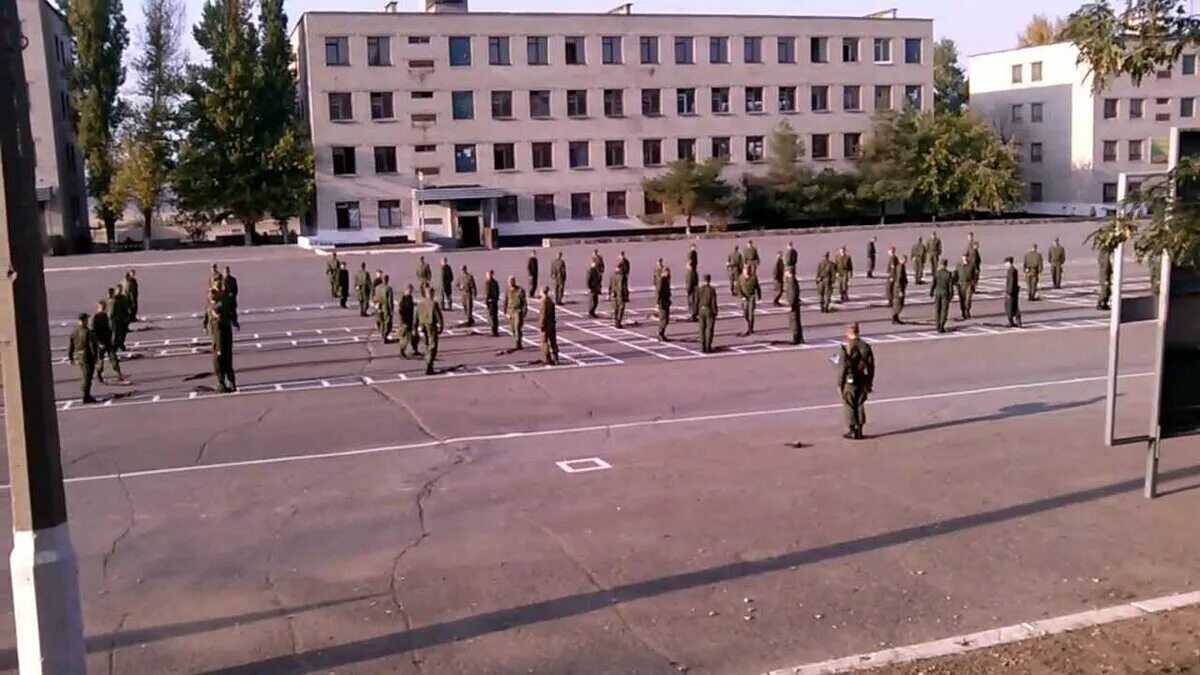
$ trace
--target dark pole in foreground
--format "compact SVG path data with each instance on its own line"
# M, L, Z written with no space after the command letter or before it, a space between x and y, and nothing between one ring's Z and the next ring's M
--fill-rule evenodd
M29 100L21 54L27 41L21 35L15 0L0 0L0 233L0 366L2 370L14 537L11 565L15 624L20 672L27 675L85 673L77 564L68 529L50 356L47 306L43 272L41 237L34 200L34 157L29 118Z

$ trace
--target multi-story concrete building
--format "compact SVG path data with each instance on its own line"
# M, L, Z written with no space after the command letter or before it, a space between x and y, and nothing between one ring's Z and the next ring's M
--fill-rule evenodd
M67 77L67 70L74 53L64 13L45 0L18 0L18 12L28 44L23 51L25 75L29 86L30 120L36 160L35 175L40 229L47 245L60 243L68 253L85 249L90 239L83 159L77 145Z
M728 178L764 169L770 132L785 119L801 135L809 163L845 169L858 150L875 111L912 104L927 110L932 104L932 22L924 19L900 19L892 11L864 18L730 15L637 15L626 4L607 14L468 13L466 0L422 0L426 11L361 13L305 12L294 31L302 101L316 154L316 199L305 233L319 243L371 241L415 228L471 246L484 227L494 226L502 236L634 229L661 220L661 206L645 198L640 184L677 158L728 157Z
M1111 210L1116 201L1119 173L1167 170L1171 127L1192 126L1196 124L1196 103L1200 93L1200 79L1197 75L1197 50L1186 54L1171 68L1162 70L1135 86L1128 77L1118 77L1098 93L1093 90L1093 79L1086 64L1078 64L1079 51L1069 42L971 56L969 62L970 106L992 120L1004 135L1018 142L1019 157L1028 203L1025 208L1034 213L1087 215Z

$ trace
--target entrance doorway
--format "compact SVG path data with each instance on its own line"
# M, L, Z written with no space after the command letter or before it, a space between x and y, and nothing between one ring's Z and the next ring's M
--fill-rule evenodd
M458 215L458 221L460 236L460 246L464 248L475 248L481 246L481 239L480 216L476 215Z

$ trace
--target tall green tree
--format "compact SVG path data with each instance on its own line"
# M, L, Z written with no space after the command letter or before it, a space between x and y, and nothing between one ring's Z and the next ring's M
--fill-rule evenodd
M734 190L720 175L726 164L725 160L715 158L702 162L687 160L678 160L672 163L664 174L643 181L643 189L647 195L663 204L664 210L671 219L684 217L686 232L690 235L693 218L697 216L705 218L711 231L713 217L720 218L727 214L733 206Z
M262 124L263 143L267 150L266 176L264 182L266 189L265 197L270 215L282 223L305 212L309 206L312 192L313 158L300 115L296 77L293 70L294 56L287 36L288 20L283 8L283 0L261 0L259 15L261 36L259 118Z
M967 105L969 95L968 84L963 70L959 63L959 56L955 42L947 37L934 43L934 71L935 111L944 114L960 114Z
M1031 19L1022 32L1018 34L1018 47L1026 47L1048 45L1062 40L1066 22L1063 18L1057 18L1052 21L1045 14L1036 14Z
M77 52L69 75L72 105L76 115L78 140L85 162L88 194L96 200L96 215L102 221L110 246L115 238L115 225L121 214L112 202L109 194L116 171L116 136L125 110L119 95L125 74L121 59L129 41L121 0L74 0L67 5L67 23Z

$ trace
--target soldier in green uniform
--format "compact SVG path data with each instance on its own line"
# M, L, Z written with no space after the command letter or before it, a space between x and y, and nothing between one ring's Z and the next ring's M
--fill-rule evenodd
M784 283L786 303L788 310L791 344L795 345L804 343L801 316L801 300L799 283L794 268L787 268L784 275Z
M589 297L588 317L597 318L596 312L601 294L603 289L603 280L601 266L594 258L589 267L586 281Z
M454 274L451 266L445 256L441 259L440 272L440 292L441 296L440 300L441 306L440 308L448 311L453 309L453 305L452 298L454 286Z
M373 289L373 284L365 262L360 264L360 268L356 273L354 281L356 296L359 306L361 317L366 317L368 307L370 303Z
M125 339L129 324L129 310L127 298L114 287L108 289L108 294L106 304L106 309L112 330L112 337L115 348L122 350L126 350Z
M874 278L874 271L876 266L877 256L877 251L876 247L877 237L872 236L867 245L866 255L868 264L867 273L867 278Z
M937 332L942 333L946 332L946 323L948 319L949 309L953 294L953 277L948 269L946 260L941 260L937 270L933 276L930 295L934 298L935 314L935 319L937 327Z
M613 317L615 328L622 328L625 310L627 304L629 300L629 291L627 277L619 264L610 279L609 290L609 294L613 309Z
M1043 259L1042 255L1038 250L1037 244L1033 244L1030 250L1025 256L1023 262L1023 266L1027 284L1028 299L1032 301L1040 300L1037 295L1040 279L1040 275L1043 270Z
M486 273L485 282L485 304L488 316L490 330L491 336L495 337L499 336L498 325L498 321L500 298L500 288L498 280L494 277L494 271L489 269Z
M1051 269L1052 281L1052 285L1054 289L1060 289L1062 285L1063 275L1063 271L1066 261L1066 255L1065 248L1060 244L1060 240L1057 236L1048 251L1048 258Z
M559 365L559 355L556 326L556 303L551 299L549 286L544 286L542 290L542 297L539 309L539 330L541 338L541 347L543 363L547 365L555 366Z
M527 275L529 286L529 291L528 295L531 297L537 297L537 288L539 272L539 263L535 252L531 250L527 265Z
M694 243L692 243L687 254L686 263L690 263L694 269L698 269L698 254L696 246Z
M774 286L775 294L773 301L773 306L782 306L781 299L784 293L784 281L786 265L784 258L784 253L780 252L775 263L772 276Z
M730 294L737 297L737 281L743 267L743 257L736 243L733 250L728 256L726 266L727 275L729 280Z
M210 323L212 335L213 353L213 368L217 383L217 391L223 393L236 392L236 378L233 365L233 338L232 325L227 315L217 307L210 310Z
M406 284L398 302L397 316L398 320L398 340L400 347L400 354L402 358L408 359L408 351L411 347L413 356L421 356L419 348L419 333L417 328L416 311L416 302L414 296L414 288L412 284Z
M849 288L850 280L853 275L853 264L851 256L848 253L845 246L842 246L836 259L835 266L837 277L839 296L839 302L844 302L849 301Z
M961 320L966 320L971 318L974 289L974 268L967 255L962 255L954 273L954 279L959 299Z
M206 333L211 333L210 318L211 309L221 307L223 303L220 281L213 281L206 296L206 302L204 310L201 314L202 322L202 326Z
M908 258L902 255L893 274L892 286L893 284L892 323L899 325L905 323L899 318L905 306L908 279L907 264Z
M1005 301L1006 316L1010 327L1022 327L1021 316L1019 306L1019 299L1020 289L1018 272L1012 257L1005 258L1006 274Z
M706 273L703 277L703 283L697 291L698 319L702 353L708 354L713 352L713 342L715 334L715 328L718 312L717 294L711 283L711 275Z
M697 293L699 286L699 275L694 264L689 259L687 266L685 283L690 322L696 322L698 319L698 310Z
M415 272L419 288L423 295L425 288L430 288L432 281L432 271L429 265L425 260L423 255L418 258Z
M598 249L594 249L592 259L592 261L597 267L602 279L605 271L605 264L603 256L600 253Z
M795 271L798 263L798 252L794 247L793 243L789 241L785 253L785 266Z
M628 260L624 251L620 251L617 266L620 271L625 275L627 282L630 277L631 266L629 260Z
M895 271L899 264L894 245L888 249L888 261L887 272L886 291L887 303L888 307L892 307L894 300L894 279Z
M338 294L339 304L341 308L346 308L348 303L350 281L349 272L345 262L341 262L339 267L337 284L338 288Z
M658 276L655 289L656 295L656 303L658 315L658 337L660 341L669 341L666 335L666 330L669 324L672 301L671 274L670 269L664 266Z
M78 317L79 323L69 338L68 350L68 359L71 364L80 366L82 403L86 404L97 403L91 393L92 383L96 372L99 353L99 346L95 335L88 326L89 318L88 314L82 312Z
M370 289L371 296L371 300L373 301L375 289L379 287L383 283L383 279L384 275L382 270L378 269L375 272Z
M760 263L759 253L754 244L753 240L749 240L747 244L746 250L744 258L743 267L747 265L751 267L753 275L757 276L757 270Z
M508 289L505 297L504 310L510 322L510 328L515 344L514 350L523 350L523 327L527 312L527 298L525 290L518 285L516 277L510 275L508 281Z
M760 286L752 264L748 263L744 266L742 275L739 281L739 294L742 300L743 316L746 326L746 330L738 335L744 336L753 335L757 302L761 300L762 294Z
M909 259L913 261L914 267L914 283L917 285L923 285L924 266L927 260L928 250L922 236L919 236L917 241L911 249Z
M875 375L875 363L872 348L859 337L859 327L856 322L848 326L846 332L847 342L841 346L841 353L838 362L838 388L843 400L848 431L843 437L856 440L862 439L866 421L865 406L872 389Z
M139 284L134 269L130 269L125 275L123 285L123 292L129 300L130 306L130 323L139 322Z
M556 257L551 264L550 273L551 279L554 285L554 301L556 305L562 305L565 292L567 273L567 267L561 251L559 251Z
M238 303L239 289L238 280L232 275L230 267L226 266L224 274L222 278L222 287L226 308L226 317L233 327L240 330L240 323L238 317ZM339 270L344 268L344 263L339 263Z
M818 264L815 280L819 296L820 306L821 313L827 313L831 312L831 306L835 273L834 263L830 261L829 252L825 252Z
M477 288L476 281L466 265L462 265L457 282L457 286L460 294L460 299L465 315L465 325L472 328L475 324L474 309L474 302L477 295Z
M426 375L435 375L434 364L437 357L439 338L444 326L442 310L440 306L434 299L433 291L430 287L423 292L423 297L416 311L416 319L426 346L425 355Z
M652 270L651 289L657 289L658 284L658 280L661 275L663 269L665 269L665 263L662 258L658 258Z
M105 302L97 302L96 311L92 316L90 328L95 338L97 346L96 359L96 376L100 382L104 382L103 371L106 356L113 370L120 381L124 381L124 376L121 371L118 351L113 341L111 325L106 311Z
M383 275L381 284L375 288L376 324L384 344L388 344L390 340L390 335L393 329L395 302L394 292L390 285L390 275Z
M931 278L935 274L942 258L943 249L943 245L937 233L933 232L927 247L927 252L929 257Z
M326 273L331 295L331 297L337 298L336 279L337 271L339 268L340 259L339 261L336 251L334 251L331 256L326 265ZM218 270L214 264L213 269L214 273Z
M972 285L972 290L974 293L977 289L977 285L981 277L982 263L979 243L972 240L969 251L969 257L973 268ZM972 233L971 237L974 238Z
M1099 295L1096 310L1109 310L1110 306L1112 279L1112 256L1111 252L1104 250L1100 250L1098 257L1099 279Z

